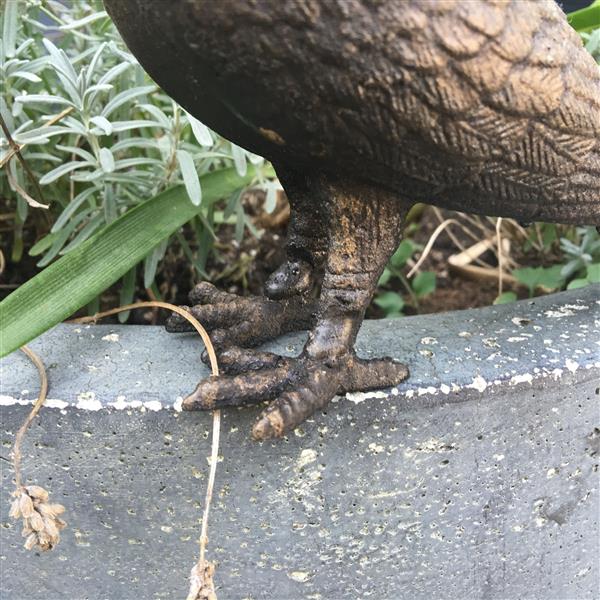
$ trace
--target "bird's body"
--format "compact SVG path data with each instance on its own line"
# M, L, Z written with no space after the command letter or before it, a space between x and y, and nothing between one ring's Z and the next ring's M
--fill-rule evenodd
M241 146L263 154L277 165L353 178L388 189L412 201L424 201L460 210L532 220L600 223L600 71L553 0L483 2L452 0L256 0L153 2L130 0L109 5L128 43L150 74L193 115Z
M600 71L553 0L410 0L181 0L177 2L107 0L107 7L129 46L153 78L192 114L223 135L272 161L290 198L292 213L287 263L270 279L268 309L246 306L246 319L256 325L237 341L242 346L300 326L313 327L300 370L277 363L284 386L264 385L261 395L251 377L240 384L251 400L277 396L286 386L299 389L279 396L259 437L280 433L326 402L336 391L394 383L407 373L378 365L380 378L359 375L350 383L331 376L331 389L321 382L326 368L349 379L362 368L353 363L352 344L379 275L399 239L402 217L411 202L422 201L463 211L516 218L596 225L600 223ZM236 306L235 301L204 289L195 299L211 306ZM216 404L229 380L215 390L205 386L195 397L205 407ZM308 299L320 267L325 270L318 302ZM277 327L255 324L266 320L264 311L277 313ZM213 329L223 330L224 318L216 318Z

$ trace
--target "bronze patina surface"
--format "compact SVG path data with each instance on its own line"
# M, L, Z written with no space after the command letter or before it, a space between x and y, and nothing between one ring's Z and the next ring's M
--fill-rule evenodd
M221 363L233 373L202 382L186 402L186 408L209 408L226 404L274 400L253 429L257 439L284 434L341 392L394 385L408 375L405 366L381 358L369 364L354 358L353 343L380 274L400 238L403 215L415 200L470 212L534 220L597 225L600 221L600 73L553 0L518 1L392 0L106 0L107 8L129 47L152 77L187 110L219 133L272 161L290 200L291 216L286 263L269 279L266 298L240 299L202 283L192 295L193 311L207 327L222 350ZM312 331L301 356L294 360L243 349L290 330L307 327ZM181 331L186 326L173 317L168 328Z

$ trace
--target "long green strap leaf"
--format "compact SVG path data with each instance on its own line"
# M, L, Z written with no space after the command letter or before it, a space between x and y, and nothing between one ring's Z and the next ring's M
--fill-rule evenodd
M0 357L5 356L68 317L110 286L141 260L163 239L171 234L197 214L199 208L191 203L183 186L177 186L158 195L128 212L21 286L0 303ZM247 174L241 178L233 168L209 173L201 178L204 202L211 202L228 196L238 189L249 184L257 174L253 167L249 167ZM274 175L271 171L262 173L268 177Z
M595 0L590 6L573 12L568 14L568 21L575 30L579 32L589 32L600 27L600 0Z

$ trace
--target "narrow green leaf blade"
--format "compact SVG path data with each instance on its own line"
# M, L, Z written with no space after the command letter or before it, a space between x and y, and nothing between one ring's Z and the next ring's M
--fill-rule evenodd
M0 357L8 354L63 320L91 301L121 277L155 247L157 243L171 234L194 216L199 209L189 202L184 186L176 186L141 204L112 223L57 261L16 290L0 303ZM205 198L211 202L228 196L241 187L250 184L256 172L250 167L246 176L242 178L237 175L234 169L225 169L202 176L202 185ZM274 176L271 171L262 174L268 177Z
M3 11L3 33L2 40L4 53L5 57L12 57L15 53L16 42L18 27L18 6L17 2L8 2L4 4Z
M136 274L137 269L134 267L125 274L122 281L122 286L120 292L120 304L123 305L129 304L133 302L135 292ZM125 323L129 317L130 311L126 311L118 314L118 319L120 323Z
M187 193L192 203L196 206L200 206L202 198L202 190L198 175L191 155L186 150L177 150L177 158Z
M568 14L568 21L575 30L579 32L586 32L598 28L600 21L600 0L597 0L589 6Z
M204 147L211 147L214 143L209 128L190 114L186 112L194 136L199 144Z

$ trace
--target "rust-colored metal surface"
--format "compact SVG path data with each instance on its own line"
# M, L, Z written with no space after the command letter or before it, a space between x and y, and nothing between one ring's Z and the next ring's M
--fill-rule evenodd
M294 363L274 364L273 357L253 359L250 372L202 384L188 402L188 407L210 407L227 389L250 401L277 398L254 429L257 438L284 433L345 388L341 382L352 377L353 390L389 384L390 365L374 364L368 377L353 367L353 343L381 270L398 243L403 215L412 202L423 201L463 211L519 218L596 225L600 223L600 73L553 0L518 1L390 0L198 0L106 0L107 7L129 47L152 77L192 114L223 135L273 161L292 205L287 262L273 275L267 287L268 299L240 300L200 290L197 311L224 345L249 346L284 331L309 325L312 332L303 353ZM174 318L169 327L177 331L184 326ZM406 376L405 369L397 368L395 382Z

